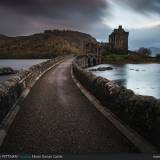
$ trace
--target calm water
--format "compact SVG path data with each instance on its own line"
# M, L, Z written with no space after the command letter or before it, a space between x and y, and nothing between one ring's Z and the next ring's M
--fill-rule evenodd
M160 64L133 64L115 65L107 64L103 64L94 67L88 68L90 69L94 68L103 67L109 66L113 68L113 70L101 71L93 71L94 74L108 79L116 81L117 83L126 87L129 89L133 89L136 94L144 95L148 95L153 96L157 98L160 98Z
M0 68L6 67L10 67L14 69L15 70L21 70L21 69L25 70L32 66L36 64L38 64L42 62L48 60L46 59L22 59L24 60L18 59L13 59L15 60L11 59L7 60L3 59L4 60L0 60ZM0 76L0 81L6 80L12 77L13 76L15 75L8 75L6 76Z

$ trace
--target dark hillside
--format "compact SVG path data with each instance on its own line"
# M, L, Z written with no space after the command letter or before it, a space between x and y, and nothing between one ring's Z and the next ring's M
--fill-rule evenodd
M81 53L83 48L83 44L84 44L90 41L95 42L96 42L96 39L91 36L87 34L76 31L69 31L51 30L47 30L43 32L45 33L41 33L28 36L11 37L3 36L5 35L0 35L0 58L50 58L54 57L58 55L71 54L77 54Z

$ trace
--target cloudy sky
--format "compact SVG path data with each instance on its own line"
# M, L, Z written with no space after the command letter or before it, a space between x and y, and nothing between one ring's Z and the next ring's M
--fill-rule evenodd
M94 0L0 0L0 33L5 34L10 36L23 35L28 35L34 33L41 32L46 29L68 29L77 30L89 33L94 36L101 41L107 41L109 35L111 31L119 25L123 25L126 30L130 32L129 41L129 45L130 49L135 49L142 46L147 47L160 47L160 0Z

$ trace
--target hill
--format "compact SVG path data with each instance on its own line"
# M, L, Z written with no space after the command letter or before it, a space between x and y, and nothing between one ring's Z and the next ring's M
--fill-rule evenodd
M0 38L5 38L6 36L2 34L0 34Z
M34 34L29 36L9 37L2 35L0 35L0 58L50 58L54 57L58 55L71 54L77 54L81 53L83 49L83 45L88 42L93 41L91 42L96 42L96 39L89 35L81 32L75 31L68 31L62 30L64 31L58 30L47 30L42 33Z

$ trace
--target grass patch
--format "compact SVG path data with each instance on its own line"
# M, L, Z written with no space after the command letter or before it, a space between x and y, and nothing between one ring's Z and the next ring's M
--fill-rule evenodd
M115 54L109 54L111 55L106 55L103 57L104 61L123 61L128 59L128 55L123 55L125 54L121 55Z
M108 55L103 55L103 63L113 63L120 64L135 63L160 63L160 59L153 57L143 57L139 55L134 54L136 55L119 54L106 54Z

